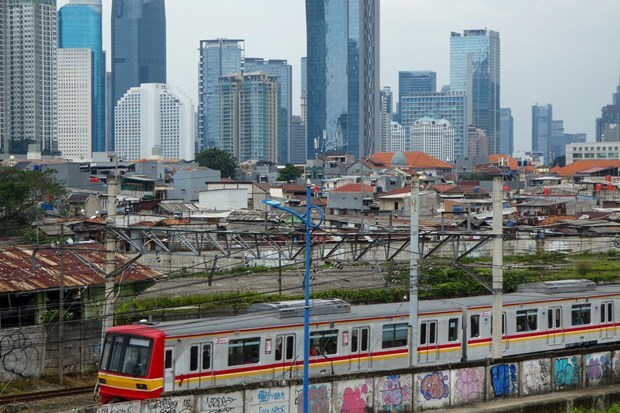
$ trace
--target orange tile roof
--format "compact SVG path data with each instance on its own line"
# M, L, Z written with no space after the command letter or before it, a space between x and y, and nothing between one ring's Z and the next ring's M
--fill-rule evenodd
M500 165L500 159L504 159L504 161L503 165L506 166L506 161L508 161L507 165L511 170L515 171L519 169L518 162L518 160L508 155L502 154L491 154L493 155L489 155L489 162L492 163Z
M453 169L454 165L441 160L423 152L403 152L408 165L410 167L417 169L429 168L442 169ZM391 167L391 162L395 152L379 152L369 157L369 160L374 163L381 163Z
M335 192L352 193L361 192L362 190L360 186L362 184L358 183L351 183L335 189L334 189L329 192ZM371 193L375 192L373 187L369 185L363 184L363 190L363 192L367 193Z
M557 166L553 168L548 172L556 173L560 176L565 177L569 177L574 175L582 171L585 171L589 169L598 167L615 168L620 168L620 160L579 160L572 163L563 167Z

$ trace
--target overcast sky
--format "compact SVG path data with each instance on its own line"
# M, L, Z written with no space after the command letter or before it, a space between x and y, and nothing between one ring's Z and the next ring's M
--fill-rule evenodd
M449 82L449 59L450 31L484 28L500 32L501 52L501 106L512 108L515 124L515 149L520 150L531 149L531 106L536 103L553 105L554 118L563 120L566 133L587 133L589 140L594 141L595 120L603 106L610 103L620 79L620 36L619 32L620 0L381 0L381 86L390 86L397 96L398 70L432 70L437 72L439 89ZM299 114L300 58L306 54L305 2L301 0L168 0L167 4L167 58L168 82L184 91L197 104L197 73L199 40L222 37L245 39L246 57L262 57L266 59L286 59L293 67L293 113ZM104 47L109 50L111 0L104 0ZM59 0L60 7L67 0Z

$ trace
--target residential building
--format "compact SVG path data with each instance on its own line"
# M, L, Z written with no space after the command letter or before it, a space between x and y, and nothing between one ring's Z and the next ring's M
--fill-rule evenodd
M138 87L131 88L119 101L115 110L115 128L116 150L119 157L126 160L151 159L175 159L192 160L194 156L194 110L190 100L183 93L168 85L162 84L143 84Z
M90 82L89 90L92 96L88 103L91 107L88 114L92 119L88 133L92 142L89 146L93 146L91 151L102 152L106 150L105 133L105 63L102 45L102 7L101 0L73 0L59 9L57 18L58 26L58 48L85 49L91 52L90 72L87 79L80 76L80 83L75 83L74 87L81 90L85 87L84 82ZM61 70L74 70L68 67L64 69L60 68L60 56L58 65L59 77ZM69 78L65 78L64 86L70 87ZM61 123L60 102L59 104L58 122ZM64 56L64 63L72 64ZM61 131L59 130L59 142L61 138ZM63 92L59 90L59 98Z
M58 150L63 158L75 161L91 159L92 155L94 142L93 135L94 130L93 125L94 118L93 113L95 106L93 102L93 54L91 49L60 48L57 52L57 136Z
M553 132L553 112L551 104L539 105L537 104L532 106L532 151L542 153L546 162L553 161L550 157L550 142Z
M166 68L166 23L165 0L113 0L111 17L112 63L112 117L115 113L114 109L120 99L133 87L138 87L143 84L163 84L167 83ZM112 148L107 149L114 149L114 139L111 139Z
M566 166L578 160L599 160L603 159L616 160L620 160L620 142L616 141L606 142L586 142L570 143L566 144Z
M307 53L307 116L308 158L314 158L327 151L343 149L359 158L372 154L379 145L380 134L379 71L379 0L352 0L347 2L323 0L306 0Z
M408 131L408 128L403 127L400 123L396 122L391 122L390 141L390 150L385 152L404 152L411 151L411 148Z
M417 151L422 152L447 162L454 161L454 141L455 131L451 124L445 119L436 119L429 117L423 117L412 124L410 128L411 142L412 151Z
M465 92L468 100L467 108L468 112L466 125L473 125L486 131L489 138L490 152L497 153L499 146L500 100L500 37L498 32L485 29L477 29L473 30L466 30L462 33L451 32L450 43L450 90L454 92ZM462 154L457 151L456 156L466 153L465 149Z
M37 152L50 153L57 151L56 132L56 60L57 38L56 0L2 0L0 11L0 58L0 73L2 77L0 84L0 109L2 110L0 118L1 153L26 154L29 150L29 145L34 143Z
M616 91L613 95L613 104L604 106L601 111L601 117L596 119L596 135L595 140L598 142L620 141L620 83L617 87Z
M418 93L408 96L402 96L400 122L404 128L410 127L415 121L427 116L437 119L445 119L455 128L454 143L454 155L455 157L467 154L467 126L466 122L467 106L467 100L464 92L438 92L434 93Z
M427 175L440 176L451 173L454 168L453 164L441 160L423 152L385 152L381 153L377 153L368 158L367 162L381 169L396 168L413 171L417 173L423 173Z
M432 71L399 71L399 76L398 80L399 84L398 103L398 113L400 116L400 106L403 96L408 96L417 93L423 93L428 92L432 93L436 92L436 72Z
M512 156L514 149L514 119L510 108L500 108L500 126L499 131L500 135L499 142L499 148L498 153Z
M256 72L261 71L268 75L277 79L279 94L278 130L277 153L277 162L281 165L291 161L292 154L292 145L291 141L292 127L291 121L292 115L292 67L288 64L286 60L265 60L261 58L250 58L246 57L244 64L244 71L249 72Z
M233 73L241 73L244 53L244 40L219 38L208 40L201 40L199 48L200 55L198 79L198 133L197 150L215 147L222 149L218 134L218 97L216 93L220 77Z
M489 138L486 132L482 129L471 125L468 129L468 157L488 157L490 153L489 152Z
M278 98L278 81L276 77L269 76L261 72L248 72L244 73L234 73L221 77L216 92L218 99L218 125L219 148L231 154L240 162L251 160L277 162L278 116L279 107Z
M306 141L306 129L305 124L300 116L295 115L292 116L291 129L291 157L290 162L294 164L304 164L307 158L306 153L307 148Z
M380 109L381 129L380 152L391 151L391 127L393 112L393 94L390 87L384 87L380 93Z

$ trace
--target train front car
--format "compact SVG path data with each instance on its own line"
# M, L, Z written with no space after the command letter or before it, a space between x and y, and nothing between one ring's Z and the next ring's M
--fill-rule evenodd
M163 359L165 335L160 330L144 325L127 325L110 328L106 333L98 375L99 393L103 404L129 400L140 400L159 397L163 389Z

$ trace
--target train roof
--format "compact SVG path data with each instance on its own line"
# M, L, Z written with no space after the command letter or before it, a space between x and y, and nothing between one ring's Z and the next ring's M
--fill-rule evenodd
M303 301L286 301L278 303L266 303L250 307L246 313L236 316L191 320L150 323L141 323L162 331L167 337L173 337L273 327L283 327L303 324ZM409 315L409 302L349 306L349 304L341 300L311 300L311 324L352 320L367 320L375 318L391 318L395 321L401 320L408 321ZM535 305L546 302L572 300L602 296L620 295L620 284L596 285L583 285L580 291L574 292L574 286L566 288L548 288L539 286L532 288L521 288L522 291L503 295L503 307L527 304ZM433 300L421 300L419 303L420 315L428 315L455 312L459 312L466 308L470 310L488 310L492 307L493 295Z

